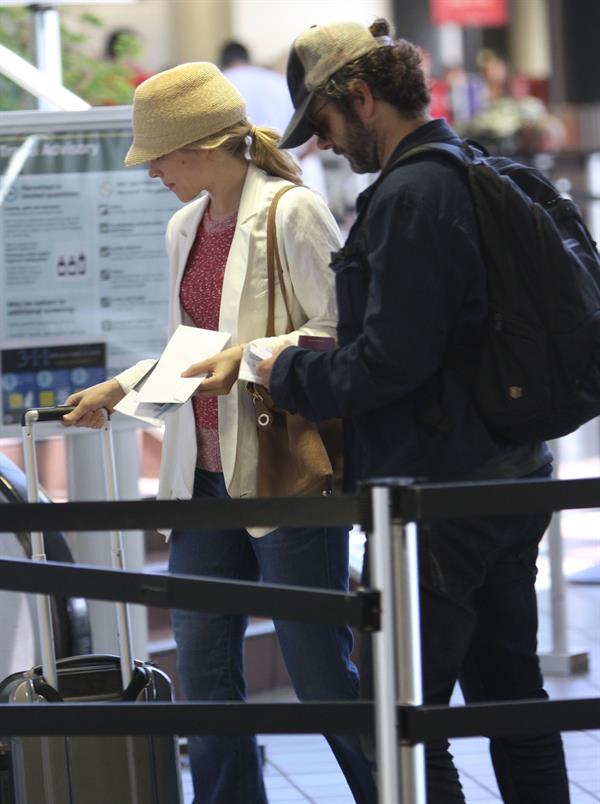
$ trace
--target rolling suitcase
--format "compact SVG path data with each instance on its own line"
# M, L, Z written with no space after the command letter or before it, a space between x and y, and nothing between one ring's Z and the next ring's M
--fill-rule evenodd
M4 737L0 742L0 804L155 804L180 804L182 797L177 739L169 736L130 736ZM48 596L38 595L36 599L41 641L42 665L28 671L12 674L0 683L0 701L4 703L41 703L62 700L71 701L172 700L172 688L169 678L152 664L132 660L130 628L127 604L116 603L120 655L87 655L55 660L50 604ZM30 409L23 415L23 442L29 501L38 501L38 486L33 427L35 422L59 420L71 407ZM117 499L111 431L107 414L101 433L108 500ZM111 556L114 569L123 569L123 552L120 532L111 532ZM33 560L45 560L43 533L31 533Z

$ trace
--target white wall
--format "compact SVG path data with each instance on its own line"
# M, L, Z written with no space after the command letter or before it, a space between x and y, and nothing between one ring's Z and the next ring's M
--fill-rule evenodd
M244 43L250 50L254 61L267 65L284 66L292 39L312 25L343 20L352 20L369 25L377 17L391 18L391 10L389 0L303 0L231 0L232 36Z

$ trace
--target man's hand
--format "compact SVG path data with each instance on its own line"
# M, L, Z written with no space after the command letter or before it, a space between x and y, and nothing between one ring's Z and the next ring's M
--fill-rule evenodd
M193 395L197 397L206 398L228 394L238 377L243 350L243 345L238 345L220 352L210 358L190 366L180 375L184 377L194 377L200 375L207 375Z
M259 362L256 367L256 371L261 380L261 384L270 391L270 382L272 370L277 359L280 354L287 346L283 345L276 348L270 357Z
M62 417L62 423L67 426L90 427L99 430L104 424L104 417L100 410L105 408L110 412L125 395L120 385L116 379L111 379L70 395L65 401L65 405L74 405L75 409Z

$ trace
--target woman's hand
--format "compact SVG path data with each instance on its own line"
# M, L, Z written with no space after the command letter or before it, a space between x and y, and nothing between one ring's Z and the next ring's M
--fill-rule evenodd
M244 347L240 344L218 353L210 358L190 366L182 373L181 377L194 377L203 374L207 376L195 392L194 397L207 398L222 395L227 395L238 378L239 370Z
M114 407L125 395L120 385L116 379L111 379L70 395L65 401L65 405L75 405L75 410L63 416L62 423L66 426L89 427L99 429L104 425L104 417L101 411L105 408L111 412Z

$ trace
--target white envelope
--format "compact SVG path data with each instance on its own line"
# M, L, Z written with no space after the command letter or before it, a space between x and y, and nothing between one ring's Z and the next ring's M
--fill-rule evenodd
M180 324L173 334L154 369L141 389L137 399L138 403L171 403L180 404L188 400L200 384L204 376L184 378L180 374L191 365L213 356L224 348L231 336L230 334Z

